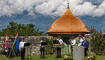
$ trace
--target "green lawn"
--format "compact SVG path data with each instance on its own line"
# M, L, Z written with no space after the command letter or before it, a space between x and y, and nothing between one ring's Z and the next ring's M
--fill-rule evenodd
M47 56L43 59L40 58L40 56L32 56L32 60L65 60L62 58L56 58L56 56ZM8 57L1 57L0 55L0 60L8 60ZM10 60L21 60L20 57L15 57L17 58L13 58L9 59ZM26 60L27 60L27 59L26 58Z
M96 60L105 60L105 56L96 56Z
M65 60L62 58L56 58L56 56L46 56L46 58L45 59L41 59L40 56L32 56L32 60ZM1 57L0 55L0 60L21 60L20 57L13 58L9 59L5 57ZM105 60L105 56L96 56L96 60Z

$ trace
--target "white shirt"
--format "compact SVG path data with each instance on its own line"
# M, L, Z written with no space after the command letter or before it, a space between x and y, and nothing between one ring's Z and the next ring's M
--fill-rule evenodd
M19 43L19 50L21 50L21 48L24 48L24 44L27 43L22 41Z
M81 46L83 41L82 37L80 40L80 44L79 42L78 46Z
M41 45L42 42L46 42L42 40L40 42L40 46L42 47L46 47L43 45Z
M80 40L80 43L84 42L83 41L82 37Z
M62 44L64 43L62 39L57 39L61 45Z
M71 39L72 45L74 45L76 44L76 40L74 38L72 41Z

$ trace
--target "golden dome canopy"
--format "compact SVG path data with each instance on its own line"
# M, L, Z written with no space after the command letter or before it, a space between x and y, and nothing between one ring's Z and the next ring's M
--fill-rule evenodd
M89 31L85 24L83 22L73 15L69 8L67 8L67 9L63 16L62 16L57 20L54 22L50 28L47 33L50 34L84 34L89 33Z

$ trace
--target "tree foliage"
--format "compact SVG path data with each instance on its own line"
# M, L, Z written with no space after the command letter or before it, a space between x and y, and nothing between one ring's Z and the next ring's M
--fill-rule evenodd
M33 24L28 24L26 25L22 24L18 24L13 21L11 21L7 27L8 28L2 29L1 33L0 31L0 36L5 36L5 34L12 36L15 36L17 33L21 36L37 36L42 35L44 34L40 31L38 30L40 29L35 28L35 25Z

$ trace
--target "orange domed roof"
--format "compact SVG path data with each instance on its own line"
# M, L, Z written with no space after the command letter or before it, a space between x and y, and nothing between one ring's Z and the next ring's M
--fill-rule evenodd
M47 33L50 34L82 34L89 33L89 31L84 23L73 15L69 8L67 8L66 13L65 11L64 15L54 22L50 28Z

